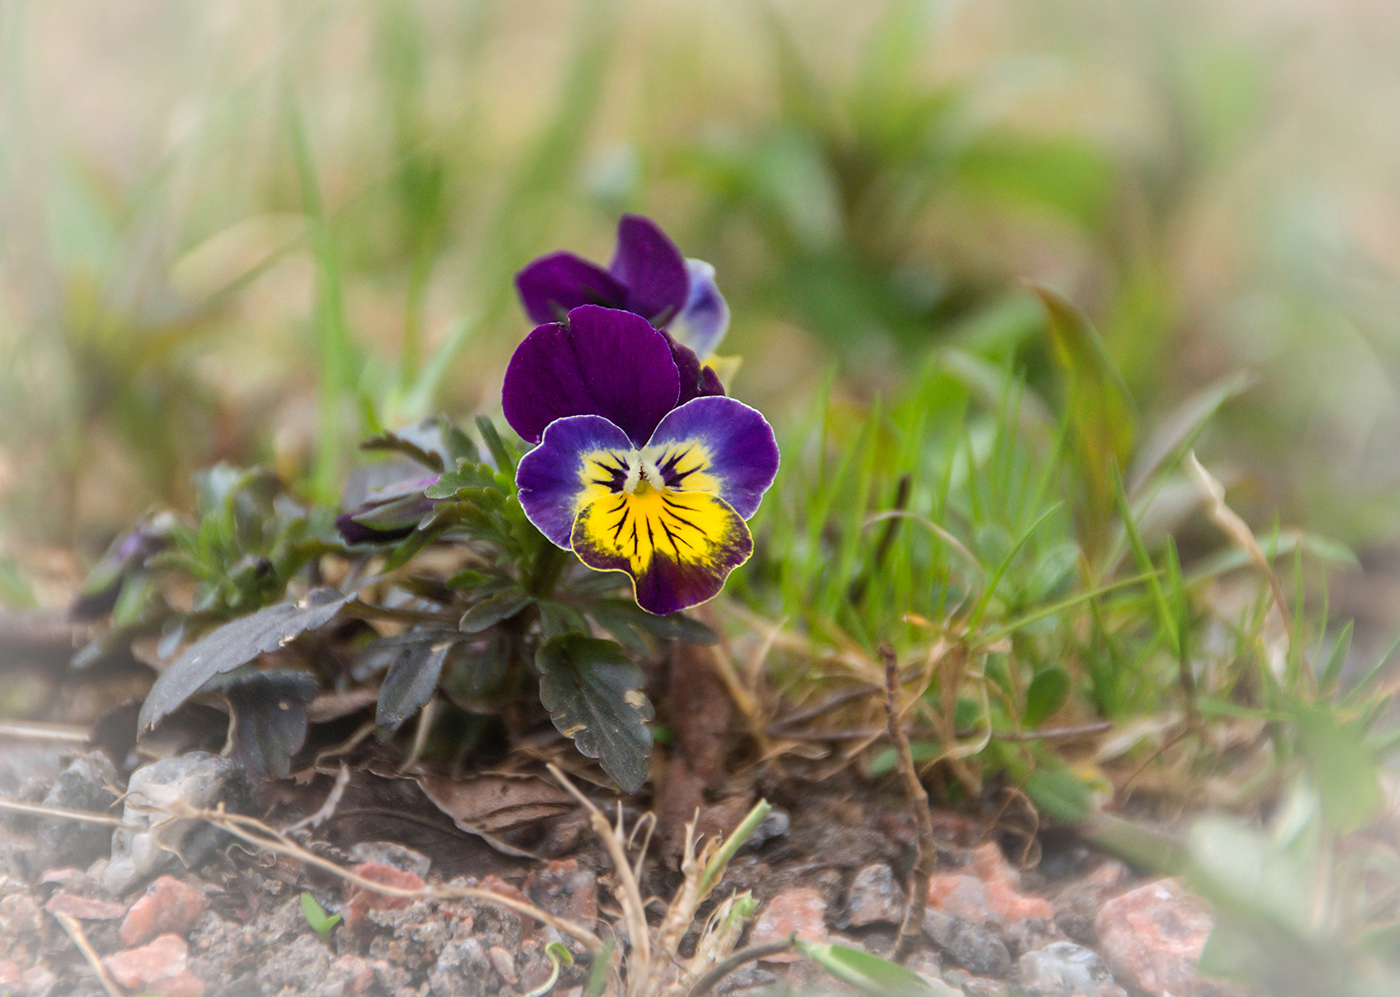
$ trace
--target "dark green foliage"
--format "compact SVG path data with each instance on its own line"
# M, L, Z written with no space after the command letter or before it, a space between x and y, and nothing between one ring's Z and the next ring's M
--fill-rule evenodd
M641 689L642 673L616 643L571 634L552 639L541 647L535 659L540 676L541 703L549 710L557 730L574 741L581 754L598 760L606 772L628 793L638 792L646 781L648 757L652 746L652 733L646 722L653 718L653 707Z

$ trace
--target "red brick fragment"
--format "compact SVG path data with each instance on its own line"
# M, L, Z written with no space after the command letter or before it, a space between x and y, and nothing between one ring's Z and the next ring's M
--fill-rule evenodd
M750 933L749 944L754 945L781 940L795 932L800 939L816 943L824 942L828 934L825 923L826 901L817 889L809 887L799 887L784 891L773 897L762 910ZM787 952L766 957L765 962L795 962L800 958L797 953Z
M185 940L174 934L164 934L145 946L127 949L103 958L103 964L116 982L126 989L161 997L203 997L204 983L187 969L188 947Z
M121 918L125 912L124 906L118 903L79 896L61 891L53 895L44 906L50 914L63 914L82 920L115 920Z
M132 907L121 925L119 936L123 944L129 946L141 945L162 934L185 935L192 927L204 909L204 896L200 890L169 875L160 876Z
M356 930L369 910L377 909L400 909L408 906L413 902L410 898L387 895L356 884L350 887L342 914L346 928L352 932ZM425 884L422 878L416 873L399 869L389 865L367 862L353 867L352 871L358 875L373 882L404 890L421 890Z

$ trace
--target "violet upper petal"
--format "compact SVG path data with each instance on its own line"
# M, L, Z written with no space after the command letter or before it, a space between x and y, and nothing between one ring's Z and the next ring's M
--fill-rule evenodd
M678 341L692 350L702 360L713 353L727 330L730 318L728 306L716 285L714 267L700 260L686 259L689 284L686 301L680 313L668 329Z
M684 259L676 246L654 222L642 216L626 214L619 220L617 248L609 270L627 289L626 308L646 318L655 325L664 326L677 316L686 303L689 279Z
M759 411L729 397L701 397L679 407L665 417L642 452L642 459L659 471L666 488L682 492L704 492L719 496L745 519L753 515L776 475L780 457L773 430Z
M641 317L625 311L588 305L570 311L567 323L543 324L530 333L516 350L507 369L503 389L503 408L507 421L523 439L538 443L546 427L557 419L578 415L600 415L617 425L638 446L644 443L664 416L674 407L680 392L680 376L666 337Z
M602 416L568 416L553 422L545 429L540 445L521 458L516 475L520 501L528 518L553 544L566 549L571 545L570 537L575 518L584 506L595 499L622 491L635 457L634 445L623 431Z
M628 295L627 287L610 273L597 265L568 252L555 252L534 260L516 275L515 283L523 305L531 320L537 323L561 322L573 308L587 304L619 308L625 307Z
M678 369L680 380L680 388L677 405L682 405L698 397L714 395L722 396L726 394L723 386L714 370L703 364L693 351L676 341L667 331L663 330L671 350L672 359Z

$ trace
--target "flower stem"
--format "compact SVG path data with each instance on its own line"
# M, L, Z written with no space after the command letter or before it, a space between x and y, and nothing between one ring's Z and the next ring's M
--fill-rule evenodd
M546 599L550 597L567 563L570 552L556 546L546 538L541 536L535 559L530 569L528 589L531 595L538 599Z

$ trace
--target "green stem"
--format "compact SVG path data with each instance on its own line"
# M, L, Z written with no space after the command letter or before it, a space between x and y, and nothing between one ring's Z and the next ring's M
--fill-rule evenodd
M546 538L541 536L538 550L530 570L528 590L536 599L546 599L550 597L569 559L570 552L556 546Z

